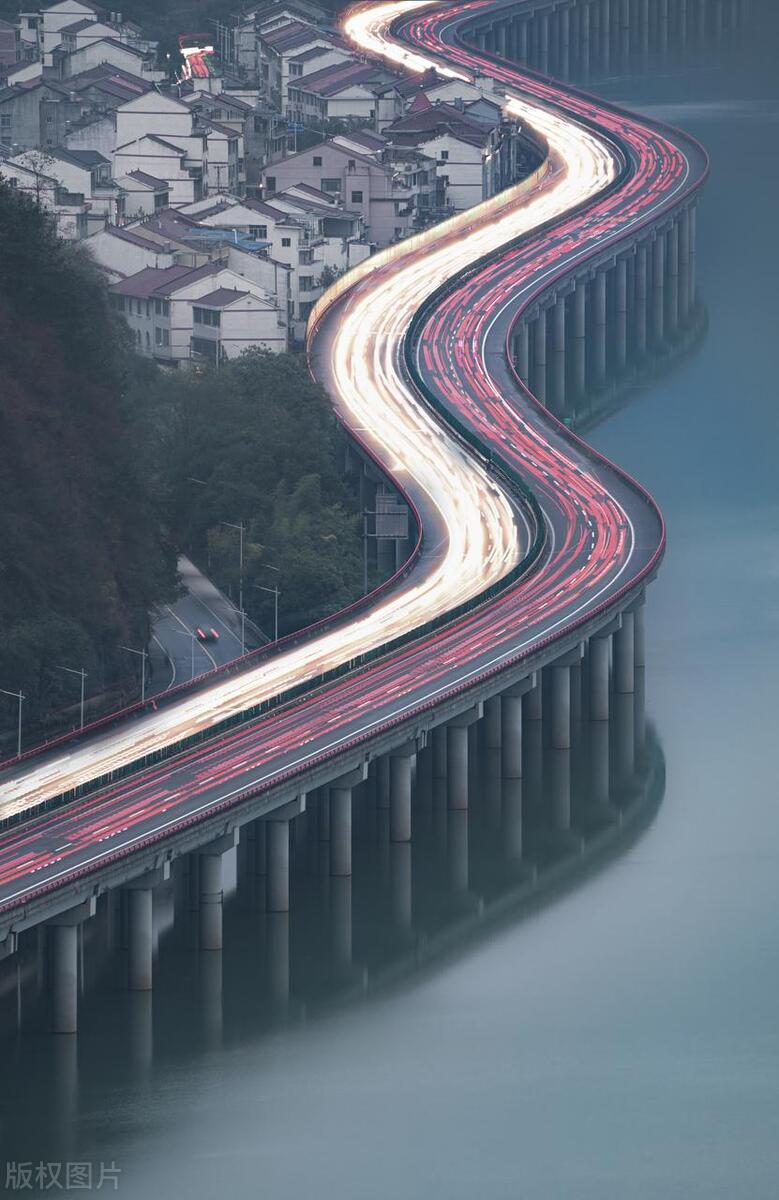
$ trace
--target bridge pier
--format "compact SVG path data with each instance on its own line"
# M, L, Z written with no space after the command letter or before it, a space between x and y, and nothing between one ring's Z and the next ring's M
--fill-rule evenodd
M605 75L610 69L610 51L611 21L610 0L601 0L600 19L601 47L601 66Z
M570 665L559 665L555 663L551 668L552 698L552 707L551 742L553 747L560 749L569 749L571 742L570 679Z
M393 918L400 929L410 929L412 922L412 848L410 842L395 842L390 844L390 881L391 903Z
M517 372L523 383L528 386L530 381L529 334L528 324L523 320L519 324L515 341L515 357Z
M335 876L330 879L330 903L331 937L334 959L339 966L348 967L352 961L352 933L353 929L352 910L352 875Z
M572 341L573 361L573 387L576 398L580 399L586 391L586 307L587 285L585 279L577 279L573 299L573 337Z
M410 742L407 746L394 749L390 757L390 842L410 842L412 834L412 817L411 804L412 782L412 765L416 746Z
M433 728L432 734L433 779L446 779L447 775L448 753L448 738L446 724Z
M665 325L665 241L663 233L658 233L653 243L653 335L655 342L660 343L664 339Z
M501 696L497 695L486 700L484 705L485 745L487 749L500 749L502 740L502 715L503 705Z
M689 209L685 208L679 215L679 319L682 324L686 321L691 307L690 286L690 226Z
M588 2L581 8L580 27L580 68L582 76L585 80L589 77L591 66L591 9Z
M535 396L542 404L546 404L547 384L547 319L545 310L541 310L535 320L533 330L534 360L534 371L532 389Z
M483 716L483 703L479 704L454 718L447 723L447 793L449 809L458 810L467 809L468 805L469 727Z
M615 345L616 365L617 371L624 371L627 364L627 265L625 258L619 258L615 267Z
M590 760L589 764L590 798L592 805L599 810L608 809L610 801L610 723L603 721L591 721L588 731L589 735L588 739Z
M614 691L621 694L632 693L634 688L634 616L632 612L623 612L621 627L614 633Z
M504 852L509 859L520 862L523 852L523 782L521 778L504 778L501 782L501 836Z
M589 687L589 717L592 722L609 721L609 691L610 635L602 636L597 635L590 638L588 647L589 651L588 661Z
M538 18L539 40L539 71L544 74L549 74L549 14L543 11Z
M605 269L601 268L596 271L593 283L593 365L594 385L599 389L605 384L606 374L607 294L606 290L607 282Z
M531 721L541 721L543 717L543 672L540 670L535 673L535 685L527 694L523 702L523 714L526 720Z
M674 336L678 331L679 317L679 228L678 221L674 220L667 234L666 260L667 264L667 280L668 332L670 336Z
M153 889L170 878L170 865L167 861L164 866L152 872L148 872L123 886L127 902L128 988L132 991L147 991L152 989L154 940L153 931Z
M201 950L221 950L223 943L223 910L222 865L223 854L238 844L238 829L197 850L198 864L198 945Z
M551 752L551 797L554 829L560 832L568 831L571 826L571 753L569 748L553 748Z
M504 778L519 778L522 774L522 717L523 699L521 694L504 693L502 700L501 723L501 773Z
M552 348L553 352L551 398L551 407L556 416L563 416L565 409L566 355L566 302L564 296L558 296L552 310L553 325L552 332Z
M639 358L644 358L647 348L647 284L648 280L647 249L646 243L642 242L637 246L634 279L635 296L634 303L635 352Z
M96 914L96 902L93 896L80 904L52 918L47 922L49 955L49 986L51 1006L51 1026L54 1033L76 1034L78 1026L79 955L79 934L83 922Z
M289 824L289 819L275 819L271 817L267 819L268 828L266 834L267 844L266 909L269 913L286 913L290 906Z

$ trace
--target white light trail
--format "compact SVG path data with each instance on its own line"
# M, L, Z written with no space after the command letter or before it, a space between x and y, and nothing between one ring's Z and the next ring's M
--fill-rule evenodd
M507 97L507 109L547 140L550 157L538 175L427 231L378 253L337 282L318 304L312 317L316 322L338 298L347 293L329 349L335 393L333 397L348 425L358 429L390 472L401 466L410 491L435 509L446 534L439 554L411 574L407 584L341 629L326 633L247 671L89 741L45 762L7 772L0 796L0 816L6 817L181 740L284 690L311 679L446 612L503 578L521 559L524 550L511 503L489 474L437 421L406 383L400 365L403 341L415 313L428 296L475 261L597 194L615 178L618 166L609 144L588 130L537 104ZM429 0L418 0L371 6L369 27L348 17L346 29L367 51L376 49L371 39L386 31L400 8L420 7Z

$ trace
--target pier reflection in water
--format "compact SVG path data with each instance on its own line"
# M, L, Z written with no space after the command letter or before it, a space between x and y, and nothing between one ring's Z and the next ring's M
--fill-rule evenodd
M468 728L468 781L436 777L432 746L411 761L413 842L390 841L390 813L381 779L374 773L354 793L354 874L331 876L327 796L312 797L291 838L291 912L266 912L264 858L249 839L238 846L225 864L224 951L198 950L197 891L183 864L154 898L155 992L127 992L126 912L116 897L102 897L97 917L84 928L80 957L82 1020L78 1037L48 1035L43 942L33 931L3 979L3 1141L15 1159L123 1161L129 1195L136 1146L163 1139L178 1115L164 1103L168 1088L180 1095L183 1077L196 1089L213 1089L234 1055L250 1054L258 1065L257 1089L262 1094L262 1045L278 1047L278 1035L382 996L389 986L409 981L442 960L465 952L488 933L547 903L627 848L654 816L665 786L662 750L643 718L643 669L637 671L635 695L612 695L613 721L590 720L586 659L572 683L574 740L570 750L554 749L546 723L526 717L521 763L501 754L499 729L491 715ZM452 785L468 806L452 807Z

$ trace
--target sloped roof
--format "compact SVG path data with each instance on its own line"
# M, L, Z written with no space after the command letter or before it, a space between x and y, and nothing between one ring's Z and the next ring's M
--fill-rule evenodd
M197 303L198 306L221 308L227 307L239 300L252 294L247 291L242 291L221 287L205 296L198 298Z

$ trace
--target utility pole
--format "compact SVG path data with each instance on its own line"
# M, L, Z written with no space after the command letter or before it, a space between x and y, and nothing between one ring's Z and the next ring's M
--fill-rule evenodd
M85 694L85 681L87 674L84 669L76 670L65 666L55 665L55 669L61 670L80 677L80 729L83 730L84 726Z
M279 638L279 601L280 591L277 585L271 588L254 583L253 585L256 589L274 595L274 641L277 642ZM264 564L267 570L268 569L279 573L279 568Z

